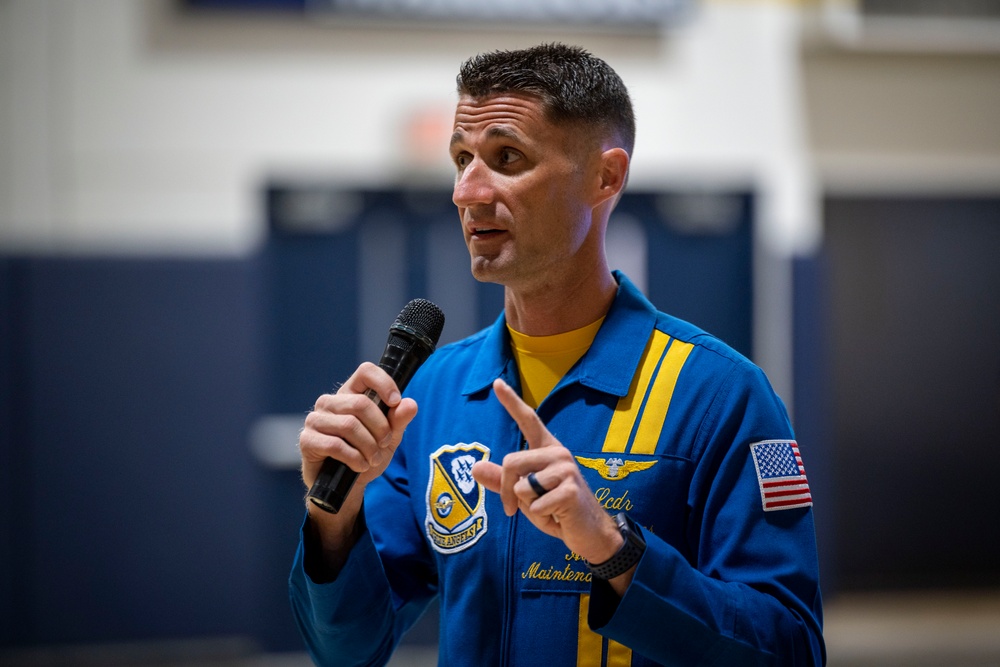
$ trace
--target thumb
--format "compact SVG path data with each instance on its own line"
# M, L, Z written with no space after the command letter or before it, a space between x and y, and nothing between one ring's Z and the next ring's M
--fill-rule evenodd
M499 494L501 487L501 478L502 470L501 466L495 463L484 461L479 461L472 466L471 473L474 479L485 486L489 490Z

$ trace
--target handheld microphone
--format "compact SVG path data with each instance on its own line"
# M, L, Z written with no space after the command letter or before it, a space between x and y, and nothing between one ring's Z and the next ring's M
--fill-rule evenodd
M413 299L403 308L390 328L387 344L378 365L392 377L401 393L416 371L435 349L444 325L444 314L438 306L426 299ZM307 495L310 501L324 510L333 513L338 512L359 475L342 462L329 457L324 462L317 478ZM386 415L389 409L381 400L372 388L365 393Z

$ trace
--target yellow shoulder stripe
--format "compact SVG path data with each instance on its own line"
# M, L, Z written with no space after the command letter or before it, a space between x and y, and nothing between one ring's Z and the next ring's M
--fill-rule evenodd
M606 436L602 451L610 453L623 453L628 450L635 454L654 454L657 445L681 369L693 348L692 344L672 339L665 333L655 330L649 340L627 395L619 399ZM656 398L649 402L651 396Z
M674 340L670 346L656 375L650 395L658 399L648 403L638 428L630 451L634 454L654 454L676 385L679 374L688 356L693 348L692 344Z
M648 341L639 365L639 370L634 376L627 395L619 399L607 433L602 451L621 453L625 452L648 391L650 382L670 339L666 334L655 330Z

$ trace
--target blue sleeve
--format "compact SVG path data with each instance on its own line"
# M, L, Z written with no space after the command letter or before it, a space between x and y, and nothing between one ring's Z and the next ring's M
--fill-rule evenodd
M385 665L391 655L394 645L392 640L394 619L389 588L370 534L365 531L351 552L346 563L334 580L328 583L316 583L306 571L307 538L303 529L290 576L290 593L293 615L308 652L315 664L353 666Z
M332 581L320 583L311 578L309 564L319 546L311 544L304 522L290 577L290 592L293 615L311 657L317 665L335 665L339 667L385 665L406 631L419 619L436 593L436 571L410 512L403 452L399 449L388 469L365 490L364 527L344 566Z
M784 408L760 370L738 367L719 390L702 424L699 439L703 444L689 495L687 545L672 546L648 530L642 531L648 545L627 591L620 601L607 583L594 580L589 624L597 631L663 664L722 665L821 665L825 663L817 553L811 506L765 512L750 444L765 440L793 438Z

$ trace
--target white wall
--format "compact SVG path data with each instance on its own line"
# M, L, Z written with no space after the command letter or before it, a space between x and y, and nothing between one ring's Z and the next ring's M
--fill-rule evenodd
M164 0L8 0L0 4L0 147L0 243L9 246L91 250L244 252L261 236L260 186L269 175L288 174L362 182L421 177L450 182L445 145L458 63L477 51L556 39L582 44L609 60L633 89L639 121L639 143L632 177L638 186L667 182L769 184L805 155L798 105L795 14L783 3L708 3L683 26L637 34L604 34L548 30L377 27L373 24L302 23L285 17L241 17L182 15ZM794 233L786 219L779 234ZM418 124L425 129L417 138L411 129Z

